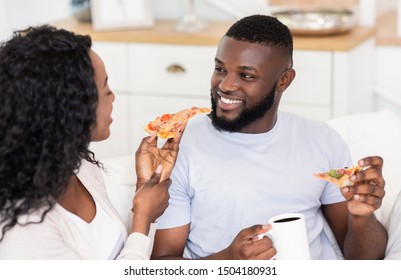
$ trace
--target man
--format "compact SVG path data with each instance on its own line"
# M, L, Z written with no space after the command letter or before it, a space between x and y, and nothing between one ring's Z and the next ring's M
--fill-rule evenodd
M345 259L383 259L388 234L375 217L373 212L380 207L384 192L384 180L381 174L383 160L376 156L360 160L359 165L368 168L352 176L353 186L341 188L316 178L312 174L341 167L353 165L348 148L338 134L326 124L278 111L279 103L283 93L295 78L292 60L293 44L291 34L287 27L274 18L262 15L255 15L241 19L230 28L219 43L215 59L215 67L211 80L212 113L208 116L199 116L188 124L180 146L180 152L172 176L169 206L159 221L152 258L157 259L186 258L197 259L270 259L277 253L268 236L259 240L257 236L269 230L271 225L265 225L269 217L288 212L299 212L305 215L312 259L335 259L336 255L323 229L325 218L331 228Z

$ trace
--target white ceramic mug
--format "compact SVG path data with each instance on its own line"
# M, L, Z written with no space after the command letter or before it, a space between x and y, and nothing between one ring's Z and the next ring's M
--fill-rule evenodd
M275 248L277 252L274 259L283 260L303 260L310 259L309 245L304 215L300 213L287 213L269 218L269 224L273 227L268 232L259 236L259 238L263 238L265 235L272 239Z

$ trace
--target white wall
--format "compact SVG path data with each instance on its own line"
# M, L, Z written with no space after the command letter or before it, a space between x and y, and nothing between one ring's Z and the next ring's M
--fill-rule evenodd
M238 19L244 16L255 13L267 13L267 0L195 0L195 13L201 18L207 20L225 20ZM153 13L156 19L179 19L185 13L187 5L187 0L151 0Z
M375 72L376 70L375 78L375 109L389 109L397 113L401 116L401 88L400 84L401 70L401 46L378 46L376 49L376 65ZM393 9L398 9L398 13L401 13L401 0L379 0L379 9L378 13L383 13ZM399 14L399 21L401 21L401 14Z
M401 47L386 47L382 46L377 48L376 53L376 68L375 93L376 97L375 102L375 110L387 108L401 115L401 79L400 81L401 73Z
M377 14L380 14L385 12L391 9L393 9L397 7L397 1L399 0L377 0Z
M28 26L41 24L68 17L71 15L70 6L70 0L0 0L0 26L3 25L0 29L0 34L1 38L8 36L15 30L27 28Z
M5 6L5 2L4 0L0 0L0 38L4 37L7 31L7 25L6 27L7 22L6 19Z

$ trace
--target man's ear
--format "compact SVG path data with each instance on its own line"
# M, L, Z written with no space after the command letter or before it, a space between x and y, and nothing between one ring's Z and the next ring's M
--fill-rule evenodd
M287 70L280 76L279 82L277 86L277 91L281 93L285 91L291 84L295 77L296 73L294 69L292 68Z

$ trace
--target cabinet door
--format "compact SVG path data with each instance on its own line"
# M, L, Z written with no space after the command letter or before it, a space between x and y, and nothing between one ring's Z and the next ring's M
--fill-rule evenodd
M102 59L105 65L106 71L108 75L108 81L110 88L114 91L129 91L129 85L128 81L129 77L128 71L129 69L127 60L128 54L128 44L119 43L97 42L93 42L93 49Z
M295 78L290 86L283 94L281 101L280 109L315 119L320 120L325 120L330 118L332 114L331 104L332 102L332 53L328 51L301 51L294 51L294 55L293 59L294 63L294 67L296 74Z

